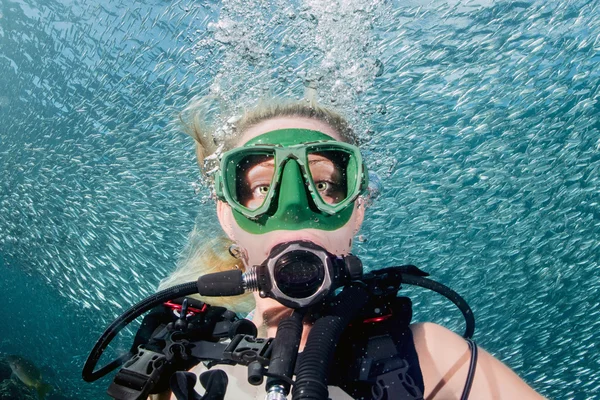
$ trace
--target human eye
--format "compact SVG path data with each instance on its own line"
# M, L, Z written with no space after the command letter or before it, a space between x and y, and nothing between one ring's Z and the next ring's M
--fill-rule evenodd
M309 155L309 163L311 176L313 180L316 191L323 201L330 204L335 204L343 201L346 195L346 177L345 170L337 158L341 158L332 152L322 152L320 153L314 153Z
M250 209L256 209L262 204L269 191L274 171L273 156L252 155L240 161L238 164L236 188L237 196L237 201L244 206Z
M344 199L345 195L345 191L341 184L331 181L322 180L315 182L315 186L321 199L327 203L332 204L338 203Z
M258 184L253 187L252 192L255 198L265 198L269 190L270 186L269 184Z
M334 184L333 182L325 181L319 181L314 183L318 191L321 192L327 192L333 189Z

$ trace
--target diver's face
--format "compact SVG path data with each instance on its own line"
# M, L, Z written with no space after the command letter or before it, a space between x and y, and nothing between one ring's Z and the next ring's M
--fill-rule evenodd
M296 240L305 240L313 242L334 254L343 255L350 252L352 244L352 238L359 229L364 217L364 208L360 199L355 203L352 215L348 222L340 228L332 231L313 229L289 230L276 230L261 234L252 234L242 229L234 219L230 206L226 203L218 201L217 206L217 212L221 225L230 238L240 246L246 265L249 266L261 264L267 257L273 247L278 244ZM340 135L326 123L313 119L301 117L282 117L262 122L248 129L237 144L238 148L257 136L279 129L296 128L320 131L336 140L341 141ZM247 194L247 207L252 208L253 204L262 202L263 188L270 180L274 166L272 162L257 162L252 169L245 171L245 177L248 181L250 190ZM335 166L331 161L316 156L309 161L323 178L319 184L315 178L318 190L323 190L323 198L328 202L335 203L341 194L336 192L341 189L335 187L338 172ZM261 179L265 181L261 186Z
M240 167L240 174L237 191L240 203L252 211L258 208L265 202L274 173L275 167L274 157L270 155L258 155L244 159L246 164ZM328 204L337 204L346 197L347 187L344 168L340 163L325 154L314 153L308 155L310 173L321 198Z

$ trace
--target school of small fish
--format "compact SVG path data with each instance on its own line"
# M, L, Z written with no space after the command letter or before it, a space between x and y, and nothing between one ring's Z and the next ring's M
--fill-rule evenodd
M209 95L219 98L225 111L206 118L217 127L264 95L301 98L308 89L318 94L322 103L343 110L361 137L367 165L381 183L354 250L369 268L413 263L462 295L473 308L477 321L476 340L505 362L548 398L586 398L600 387L596 345L600 339L600 279L597 273L600 263L600 2L592 0L546 1L426 1L408 0L260 1L250 7L246 1L100 2L10 1L0 11L0 255L4 269L19 268L52 286L77 307L89 309L90 323L106 326L116 315L154 291L159 281L173 269L195 223L219 231L209 188L199 186L192 139L178 131L178 114L191 99ZM447 300L419 289L410 289L417 320L433 320L461 332L461 316Z

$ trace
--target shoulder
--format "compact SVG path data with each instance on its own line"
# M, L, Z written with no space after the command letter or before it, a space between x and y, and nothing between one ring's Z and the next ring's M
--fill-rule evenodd
M460 399L464 388L468 373L471 356L471 351L466 341L462 337L442 326L432 323L420 323L410 325L425 385L425 399ZM511 369L482 349L479 349L473 384L470 398L509 399L544 399L538 394L514 373Z
M413 336L416 349L419 356L420 363L425 366L434 365L439 369L445 366L449 367L456 363L456 361L464 359L468 362L471 353L468 345L464 338L458 335L452 331L438 324L426 322L424 323L411 324L410 326Z
M450 399L459 398L467 378L470 353L467 342L462 338L444 327L433 323L419 323L410 325L424 381L426 398L446 398Z
M420 347L424 350L432 351L441 350L459 355L464 353L465 350L468 350L468 344L463 338L452 331L440 325L434 323L427 322L412 324L410 326L418 352Z

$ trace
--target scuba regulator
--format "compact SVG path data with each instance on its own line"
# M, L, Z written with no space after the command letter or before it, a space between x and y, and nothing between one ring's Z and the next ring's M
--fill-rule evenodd
M271 297L289 308L299 308L308 307L321 301L334 289L354 280L360 280L363 270L361 261L355 255L339 256L334 256L312 242L298 241L278 245L273 248L270 255L264 263L258 266L251 267L247 273L243 275L244 285L247 290L258 290L261 297Z
M154 294L132 307L110 325L99 339L87 359L82 374L84 381L93 382L122 365L107 393L114 398L122 400L146 399L151 394L171 390L178 399L223 399L226 391L227 377L221 370L210 370L200 375L200 381L207 391L202 398L193 390L196 380L195 375L186 371L203 361L209 367L219 364L248 366L248 383L260 386L266 377L267 400L284 400L291 391L293 399L328 399L327 384L334 383L356 397L382 399L419 399L419 388L406 375L406 369L388 354L381 358L363 352L370 347L368 335L380 337L382 321L393 323L386 329L411 336L408 327L412 314L410 299L396 296L402 284L416 285L436 291L451 300L461 310L466 322L465 338L470 338L474 330L474 317L467 303L455 292L441 284L426 278L428 274L411 265L379 269L363 275L362 262L354 255L335 256L310 241L294 241L275 246L266 261L243 272L238 270L202 275L197 281L179 285ZM280 321L275 339L257 338L257 330L253 323L221 307L216 307L185 297L197 293L203 296L229 296L242 294L247 291L258 291L261 297L270 297L295 310L291 316ZM131 350L98 370L94 370L104 350L120 330L136 318L150 310L136 336ZM315 319L302 355L298 354L304 319L309 314ZM341 366L354 376L328 376L333 362ZM397 394L400 387L408 388L404 394ZM335 349L339 341L344 349ZM353 381L344 387L345 380ZM366 337L353 338L353 334Z

